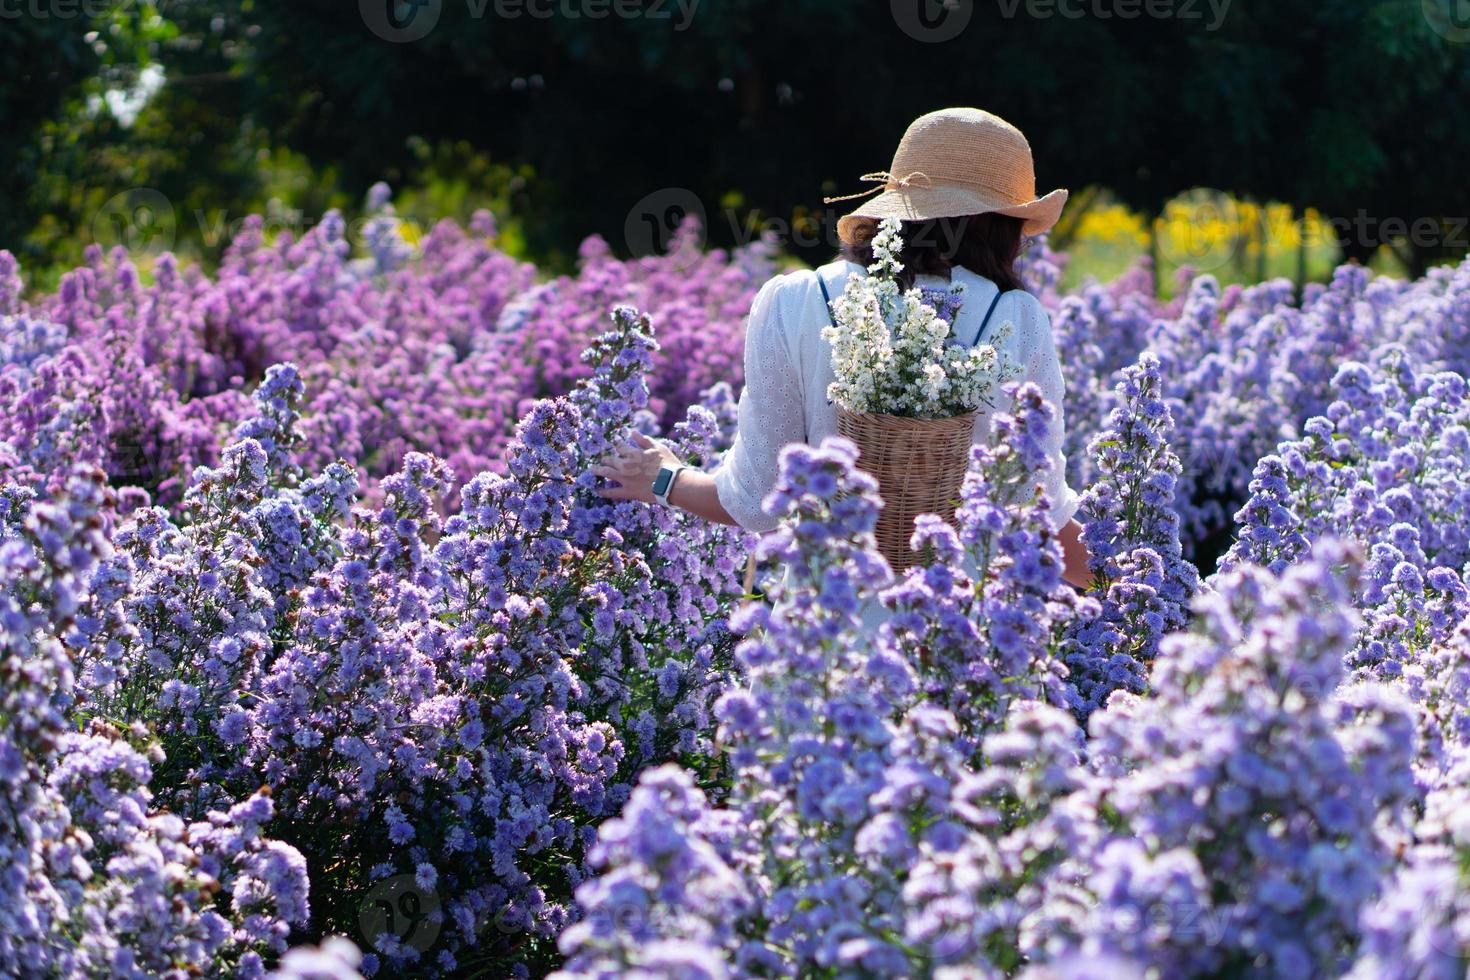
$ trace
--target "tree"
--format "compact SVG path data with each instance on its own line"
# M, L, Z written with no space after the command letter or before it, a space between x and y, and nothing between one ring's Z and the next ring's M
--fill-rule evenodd
M1178 192L1202 185L1256 200L1283 200L1336 216L1415 219L1470 214L1454 165L1470 148L1470 134L1452 110L1470 95L1470 47L1435 33L1418 4L1367 0L1099 0L951 0L951 20L919 18L936 0L855 5L827 0L583 0L415 0L381 8L332 0L194 0L166 9L171 36L147 42L168 81L130 132L71 125L70 155L53 146L16 185L34 187L41 160L69 186L153 186L190 209L235 213L267 192L256 156L273 148L297 155L312 167L317 204L357 200L376 179L407 186L447 159L436 147L464 145L535 180L509 189L533 253L568 258L583 235L598 231L623 251L648 245L625 228L672 226L675 209L701 209L718 245L744 240L765 219L835 216L846 204L824 210L820 196L865 190L857 175L885 167L907 121L941 105L981 104L1012 120L1028 134L1037 156L1040 188L1104 186L1149 217ZM793 243L802 258L819 261L836 243L830 219L824 234ZM35 113L52 121L76 109L54 98ZM33 199L21 228L52 205ZM86 207L72 204L58 221L84 220ZM1407 256L1422 265L1444 239ZM60 46L56 36L29 47Z

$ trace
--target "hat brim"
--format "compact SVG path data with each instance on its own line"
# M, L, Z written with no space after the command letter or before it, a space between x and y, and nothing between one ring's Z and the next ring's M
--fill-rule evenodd
M906 220L927 220L983 213L1000 213L1023 219L1022 234L1028 236L1039 235L1054 226L1068 198L1068 190L1055 190L1040 198L1019 204L997 200L977 191L955 186L891 188L869 199L838 221L838 235L844 243L857 244L856 231L868 223L890 217Z

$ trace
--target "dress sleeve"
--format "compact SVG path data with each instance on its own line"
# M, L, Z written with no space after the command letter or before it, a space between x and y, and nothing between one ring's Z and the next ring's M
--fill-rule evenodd
M1015 319L1016 359L1022 370L1019 380L1034 382L1054 410L1054 421L1046 441L1050 464L1045 483L1046 494L1051 504L1050 517L1054 530L1060 530L1074 517L1081 498L1068 484L1066 478L1067 464L1063 447L1065 443L1064 382L1048 315L1037 299L1029 294L1022 294L1019 298Z
M748 531L762 532L772 530L779 522L762 511L762 501L776 485L779 453L786 445L805 441L803 390L795 361L790 351L779 311L779 277L766 283L756 296L748 319L744 356L744 388L739 400L737 431L732 445L714 474L717 495L723 507L737 523Z

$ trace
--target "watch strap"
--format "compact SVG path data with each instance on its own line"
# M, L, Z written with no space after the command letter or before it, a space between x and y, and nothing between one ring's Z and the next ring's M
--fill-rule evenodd
M682 463L671 467L662 467L655 479L653 486L654 497L662 506L671 506L669 499L676 485L679 475L688 467ZM670 474L661 494L657 488L666 471Z

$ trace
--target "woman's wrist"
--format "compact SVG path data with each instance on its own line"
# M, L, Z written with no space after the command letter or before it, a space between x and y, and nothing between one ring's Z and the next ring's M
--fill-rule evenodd
M737 523L720 502L715 480L712 474L696 466L687 466L679 475L675 488L669 497L670 505L710 521L730 525Z
M652 486L663 468L680 468L664 495L668 504L709 520L729 524L736 523L719 501L717 488L711 475L696 467L689 466L664 444L636 432L629 441L616 448L605 461L590 467L592 473L612 483L596 490L604 499L656 503Z
M678 460L670 460L663 463L653 480L650 487L655 502L668 506L678 506L674 501L674 494L681 478L688 469L687 465ZM669 475L665 478L665 472Z

